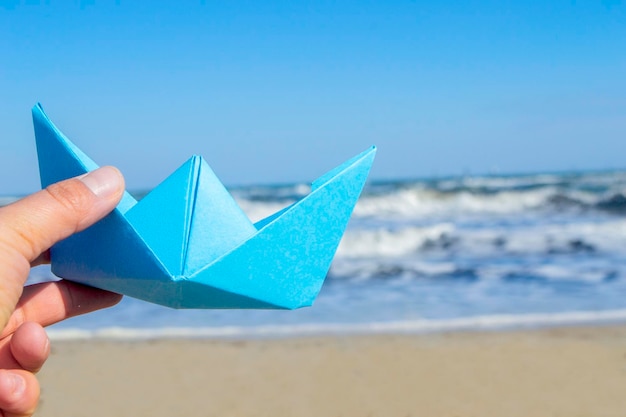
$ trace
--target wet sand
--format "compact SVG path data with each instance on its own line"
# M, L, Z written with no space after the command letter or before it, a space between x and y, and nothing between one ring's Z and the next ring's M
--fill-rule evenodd
M416 335L337 336L263 340L213 340L91 341L53 342L53 353L40 376L42 399L37 417L100 416L273 416L337 417L341 416L526 417L626 416L626 326L582 327L503 332L476 332Z

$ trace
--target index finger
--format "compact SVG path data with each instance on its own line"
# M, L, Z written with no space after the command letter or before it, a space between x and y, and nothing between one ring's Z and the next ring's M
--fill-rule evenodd
M115 305L121 300L122 295L86 286L68 281L59 281L36 284L25 287L21 298L3 331L0 335L1 339L13 333L23 322L32 321L46 326L56 323L65 319Z

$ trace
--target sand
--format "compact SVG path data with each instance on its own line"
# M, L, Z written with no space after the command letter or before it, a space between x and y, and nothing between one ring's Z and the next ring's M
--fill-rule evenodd
M51 358L41 372L42 400L37 417L116 416L312 416L319 417L364 416L529 417L626 416L626 326L601 327L549 329L526 331L414 335L341 336L267 340L160 340L135 342L105 341L54 342Z

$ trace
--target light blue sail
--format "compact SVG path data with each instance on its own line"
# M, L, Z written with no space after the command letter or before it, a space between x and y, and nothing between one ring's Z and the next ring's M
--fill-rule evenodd
M354 207L365 183L376 152L374 146L313 181L310 194L288 207L254 224L246 216L206 162L199 156L192 157L139 202L126 192L116 210L95 225L55 245L51 250L52 273L62 278L174 308L259 308L292 309L311 305L319 293ZM56 128L39 105L32 108L42 187L96 169L97 165Z

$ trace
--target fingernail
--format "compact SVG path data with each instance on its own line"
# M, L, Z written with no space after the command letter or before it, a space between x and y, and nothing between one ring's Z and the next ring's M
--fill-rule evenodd
M117 193L121 186L121 176L119 172L115 167L106 166L97 169L78 178L97 196L100 197L108 197Z
M24 392L26 388L26 382L24 378L20 375L9 371L5 371L0 374L0 385L5 391L15 397L21 396Z

